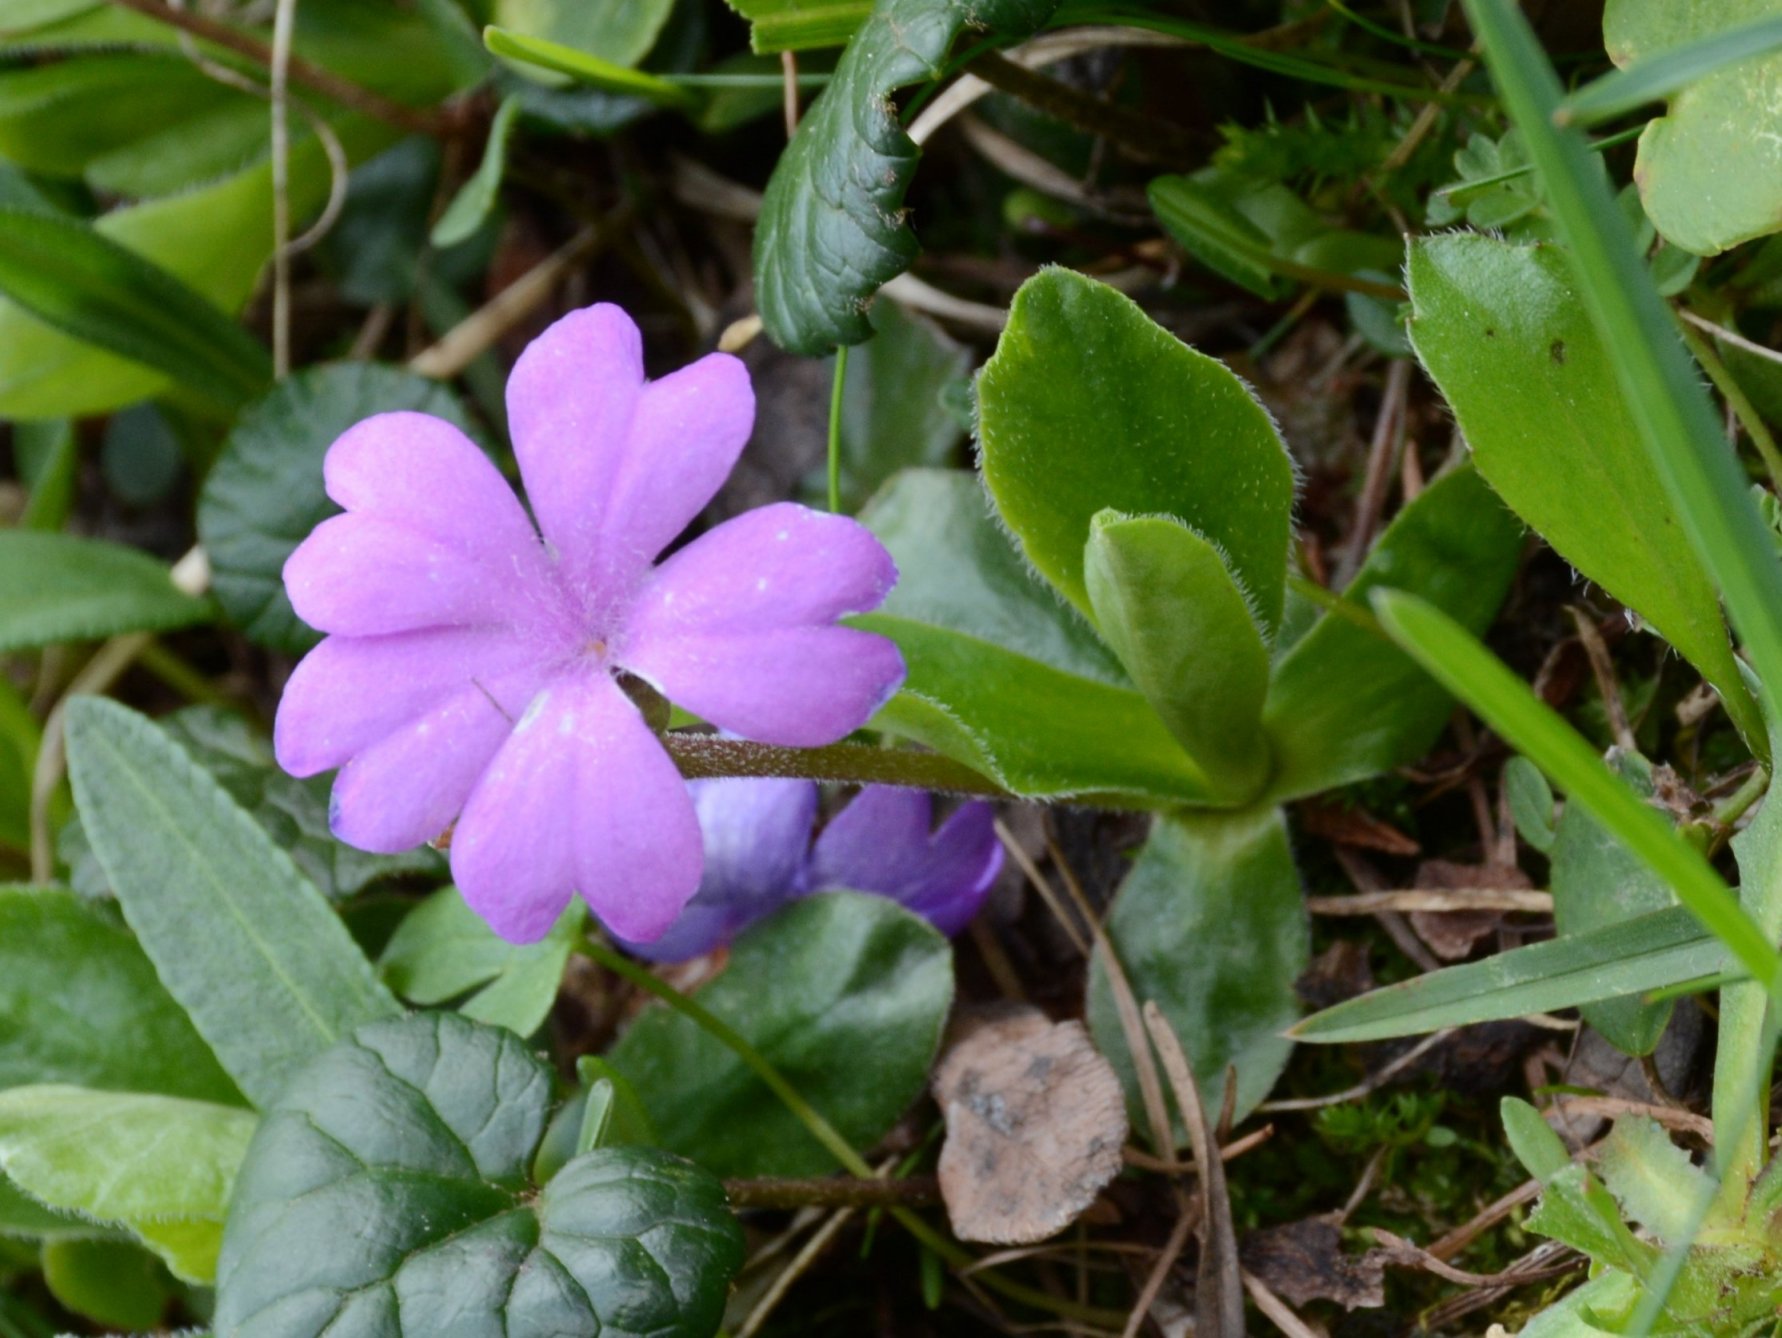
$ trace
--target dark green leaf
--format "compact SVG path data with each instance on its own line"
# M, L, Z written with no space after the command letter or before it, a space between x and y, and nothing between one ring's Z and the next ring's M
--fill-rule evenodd
M919 153L900 123L891 95L908 85L937 77L954 41L969 24L974 40L1017 41L1037 30L1057 7L1057 0L880 0L848 45L829 85L806 114L773 173L763 203L754 248L757 299L767 332L787 351L815 356L871 337L865 308L880 286L909 267L918 247L900 211Z
M322 465L329 445L352 425L376 413L401 410L431 413L472 432L466 415L449 388L399 369L370 363L352 362L315 366L288 378L240 416L199 498L198 531L212 562L213 588L226 613L255 641L292 652L309 648L320 637L296 619L282 586L282 566L295 547L318 523L339 511L324 492Z
M1085 614L1092 615L1082 573L1091 517L1106 507L1135 515L1168 514L1219 548L1269 639L1281 617L1294 485L1293 465L1268 415L1244 384L1222 364L1180 343L1122 293L1071 271L1053 268L1028 280L1016 294L1008 325L978 382L983 471L998 510L1034 566Z
M184 281L81 222L16 208L0 208L0 292L63 333L159 371L196 396L230 411L265 388L272 376L265 350L249 334Z
M24 649L70 641L99 639L127 632L167 630L209 620L213 606L176 589L166 566L142 552L109 542L53 532L0 530L0 651Z
M1453 707L1450 693L1377 632L1337 612L1326 612L1275 664L1264 716L1276 765L1268 793L1278 801L1316 793L1415 761L1434 741ZM1376 543L1342 598L1362 607L1372 590L1388 586L1415 592L1476 633L1489 626L1514 575L1521 546L1521 530L1470 469L1462 467L1438 479L1401 510Z
M1209 789L1235 803L1254 797L1269 773L1269 754L1260 725L1269 679L1269 654L1246 600L1219 549L1174 518L1165 516L1129 517L1108 509L1093 519L1085 557L1085 584L1098 625L1148 701L1209 780Z
M833 892L801 900L738 938L723 973L696 995L700 1004L742 1034L857 1149L876 1143L923 1090L953 995L951 948L932 927L884 898ZM835 1170L835 1160L731 1050L681 1014L657 1007L639 1016L608 1056L636 1088L665 1146L722 1175L816 1175Z
M862 514L899 564L900 580L880 612L856 621L899 642L910 671L902 692L875 719L879 726L918 740L997 779L1018 793L1034 796L1116 792L1158 801L1195 801L1208 797L1204 778L1085 621L1033 576L993 518L976 477L960 472L912 470L899 475ZM1123 741L1119 750L1105 746L1111 736Z
M69 1239L47 1242L42 1253L42 1272L45 1284L60 1305L111 1329L148 1330L158 1325L172 1297L172 1283L153 1255L126 1241Z
M217 1338L317 1338L324 1333L389 1338L419 1335L598 1334L612 1338L709 1338L721 1320L729 1280L742 1261L743 1236L715 1179L672 1156L644 1148L601 1149L573 1159L539 1192L526 1175L546 1123L552 1083L549 1070L514 1035L446 1013L367 1025L313 1062L269 1110L242 1167L225 1237L215 1320Z
M1378 1040L1571 1007L1715 976L1732 964L1725 946L1702 929L1688 911L1678 907L1574 936L1510 950L1476 962L1446 968L1377 990L1315 1014L1292 1029L1297 1038L1318 1044Z
M1206 1106L1221 1110L1229 1066L1235 1067L1237 1119L1246 1116L1267 1094L1287 1061L1293 1042L1283 1034L1299 1013L1293 985L1308 961L1310 931L1281 811L1261 806L1238 814L1160 816L1114 902L1104 926L1139 1007L1153 1000L1164 1013L1188 1055ZM1099 952L1091 963L1086 1014L1097 1045L1121 1074L1135 1118L1143 1118L1134 1069L1105 965Z
M1584 310L1565 255L1554 246L1518 246L1484 235L1452 235L1419 240L1411 250L1412 342L1465 430L1478 468L1495 491L1569 563L1646 619L1715 685L1747 738L1762 738L1755 703L1740 676L1712 581L1681 537L1679 519L1641 446L1633 407L1621 392L1606 345Z
M167 993L133 936L112 916L62 888L0 887L0 1089L32 1083L64 1083L115 1091L147 1092L224 1103L238 1103L241 1097L181 1009Z
M360 1022L399 1011L333 911L277 845L200 766L150 721L105 698L81 697L66 712L70 772L87 834L135 932L171 994L182 1004L229 1074L256 1105L271 1101L292 1072Z
M384 950L379 967L384 980L400 996L423 1005L438 1005L469 994L457 1010L469 1017L529 1037L544 1020L556 998L567 961L585 920L585 903L573 901L549 934L537 944L515 945L502 940L467 906L455 887L436 892L409 912Z

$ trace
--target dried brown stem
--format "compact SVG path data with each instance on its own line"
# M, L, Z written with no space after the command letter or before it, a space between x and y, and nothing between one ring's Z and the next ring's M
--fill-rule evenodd
M737 1208L792 1209L812 1206L836 1208L867 1208L889 1206L927 1206L939 1201L938 1181L934 1176L923 1175L892 1179L867 1179L840 1176L804 1179L776 1178L727 1180L724 1187L732 1205Z

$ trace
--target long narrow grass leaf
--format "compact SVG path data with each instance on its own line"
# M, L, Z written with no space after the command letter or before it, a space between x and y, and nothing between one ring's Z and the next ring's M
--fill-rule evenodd
M1782 49L1782 16L1760 19L1664 51L1657 55L1601 77L1575 91L1560 104L1557 115L1562 122L1588 127L1618 117L1647 103L1669 97L1684 88L1728 66Z

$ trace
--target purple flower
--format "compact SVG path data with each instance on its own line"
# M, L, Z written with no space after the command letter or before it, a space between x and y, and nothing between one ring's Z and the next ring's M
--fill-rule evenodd
M925 792L879 786L867 787L811 841L819 801L816 784L801 780L723 779L690 783L706 852L705 874L696 896L662 937L649 944L626 943L635 954L659 962L682 962L726 944L748 926L799 897L826 890L847 889L884 895L932 921L943 933L954 935L975 916L1002 866L1003 852L993 826L993 807L982 802L965 803L932 832L932 802Z
M448 423L420 413L386 413L357 424L332 445L325 462L326 491L346 512L321 523L287 561L283 578L298 616L328 635L295 669L279 707L274 741L281 766L302 777L337 767L332 823L341 840L367 851L398 852L437 837L455 821L449 856L465 900L504 938L521 943L542 938L576 892L619 935L647 942L665 931L700 885L703 843L687 784L615 675L628 672L718 727L748 739L789 746L825 745L860 727L903 681L903 660L888 639L834 625L842 615L876 608L897 578L889 553L858 522L787 503L766 506L717 526L654 567L654 559L697 516L727 477L752 429L755 399L742 363L715 353L658 381L645 382L638 329L618 306L602 304L565 316L524 351L507 385L513 442L538 529L484 453Z

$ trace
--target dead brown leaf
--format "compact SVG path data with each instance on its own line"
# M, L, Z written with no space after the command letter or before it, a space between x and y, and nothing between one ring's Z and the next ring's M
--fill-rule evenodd
M1245 1269L1295 1307L1316 1300L1334 1301L1349 1310L1381 1307L1384 1303L1383 1281L1385 1261L1377 1250L1358 1256L1343 1252L1339 1230L1331 1216L1319 1216L1250 1233L1243 1240L1239 1253Z
M1437 956L1446 962L1464 960L1503 920L1502 911L1468 909L1451 911L1414 911L1408 916L1413 929ZM1524 873L1515 866L1490 863L1473 865L1432 858L1419 864L1415 881L1418 888L1436 891L1491 890L1527 890L1533 885Z
M938 1165L940 1189L958 1239L997 1244L1026 1244L1046 1239L1070 1224L1120 1170L1128 1126L1124 1098L1118 1078L1077 1021L1054 1024L1036 1008L1001 1006L967 1022L935 1070L934 1091L946 1119L946 1135Z

